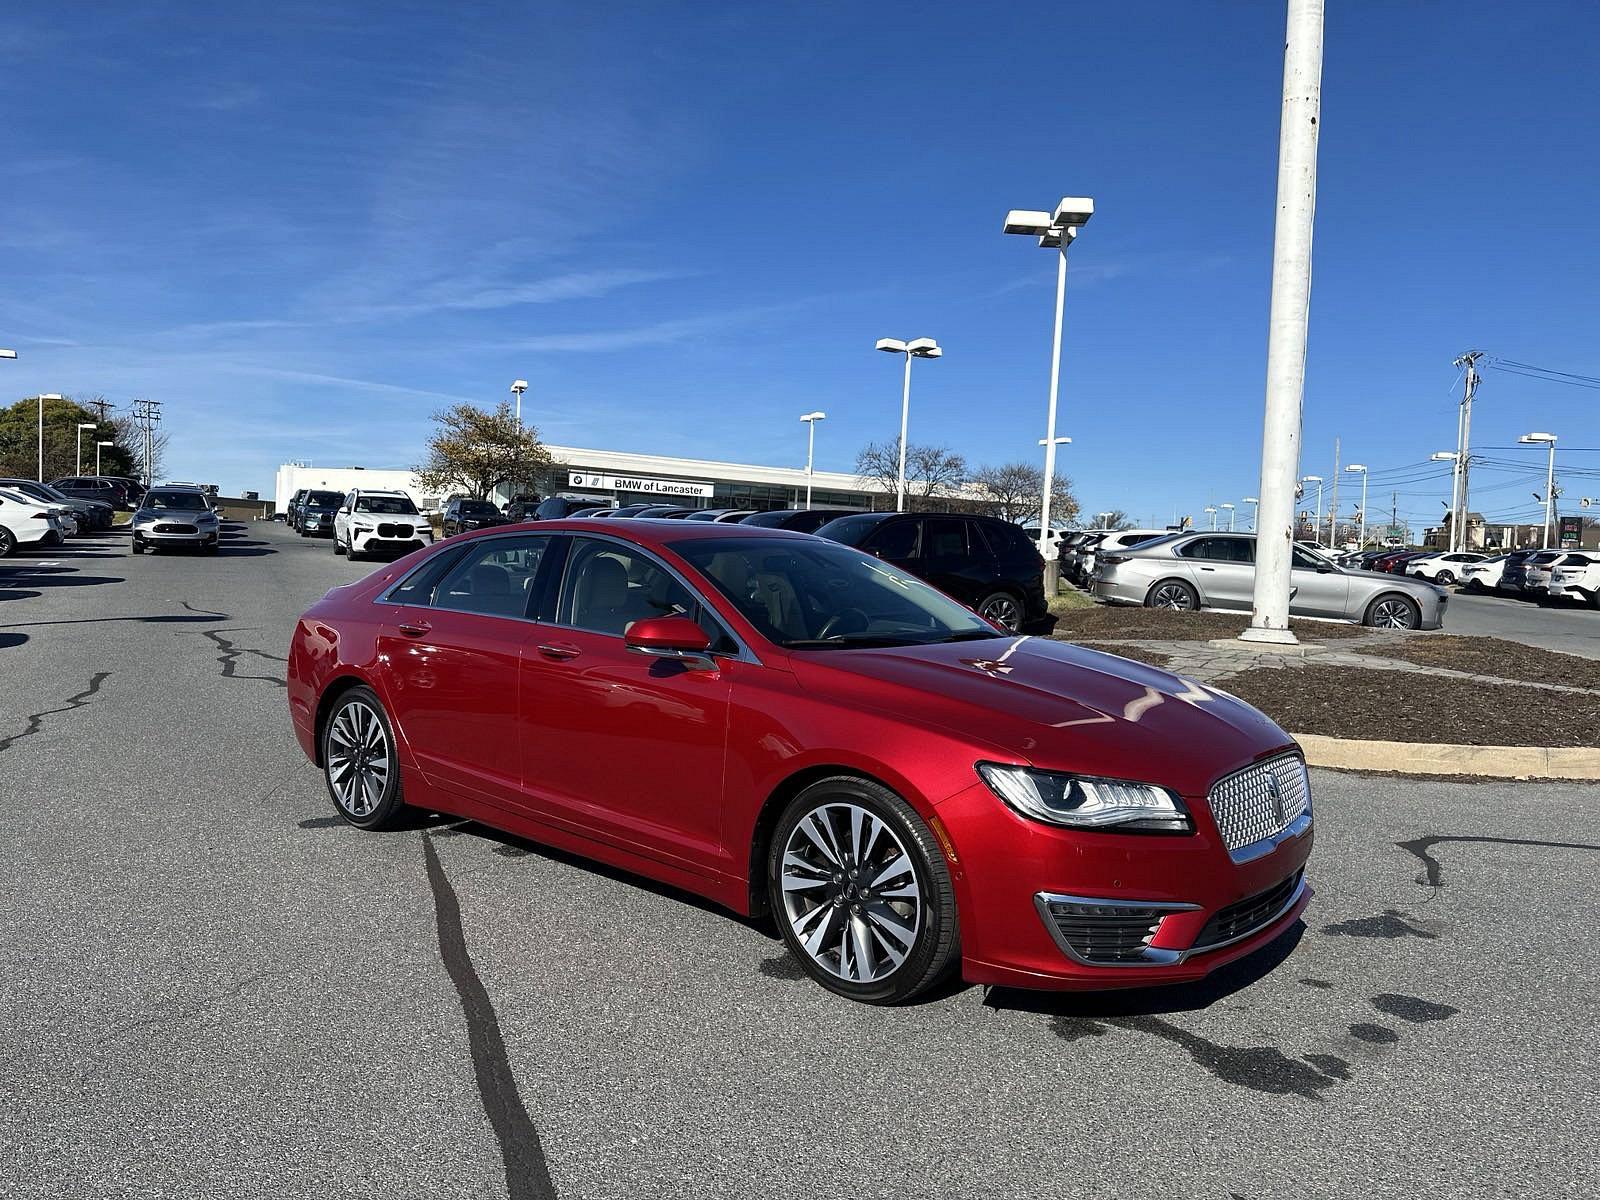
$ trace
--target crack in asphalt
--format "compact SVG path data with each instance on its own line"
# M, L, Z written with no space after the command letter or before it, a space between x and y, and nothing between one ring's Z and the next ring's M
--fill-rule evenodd
M0 752L7 750L20 741L40 732L45 716L71 711L86 705L97 695L104 680L109 677L110 672L102 671L94 674L87 689L68 698L62 707L42 710L28 716L26 726L22 732L0 739Z
M1434 846L1444 843L1474 843L1528 846L1546 848L1600 851L1600 845L1485 836L1449 835L1428 835L1394 844L1414 856L1423 864L1424 872L1416 877L1416 884L1432 888L1435 895L1444 887L1441 864L1430 852Z
M422 838L428 880L434 900L441 958L461 1003L466 1020L469 1045L481 1102L498 1142L505 1171L509 1200L554 1200L556 1194L537 1130L521 1099L491 999L477 972L466 944L459 901L434 848L431 834Z
M270 661L287 662L286 658L258 650L238 646L231 640L222 636L223 632L238 631L231 628L225 631L217 630L206 630L200 631L204 637L213 642L222 653L217 660L222 666L223 678L266 681L286 689L287 685L284 679L274 675L247 675L237 673L237 660L241 655L250 654Z

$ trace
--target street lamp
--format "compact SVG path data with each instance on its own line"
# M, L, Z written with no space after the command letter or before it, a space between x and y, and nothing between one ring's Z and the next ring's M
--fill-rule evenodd
M0 349L0 359L16 360L17 354L15 350L7 349Z
M1229 532L1235 531L1235 513L1234 515L1235 504L1224 502L1217 507L1228 512L1229 518Z
M1549 462L1547 474L1545 533L1544 548L1551 548L1553 535L1552 530L1555 520L1554 460L1557 439L1555 435L1541 432L1532 432L1518 438L1520 444L1549 444Z
M1322 508L1323 482L1323 477L1313 475L1309 475L1301 478L1301 484L1315 482L1317 486L1316 517L1312 530L1320 530L1320 520Z
M96 442L96 448L95 471L96 476L100 475L101 461L101 448L115 445L114 440L102 440Z
M880 351L905 355L905 365L902 404L902 416L900 432L896 511L904 511L905 480L911 364L913 358L937 358L942 356L942 350L932 338L920 338L908 341L885 338L877 341L874 347Z
M1455 517L1458 481L1461 463L1461 455L1454 451L1436 452L1430 456L1430 461L1448 461L1452 463L1452 501L1446 506L1450 514L1450 536L1449 549L1454 552L1457 548L1457 537L1459 532L1456 527L1457 522Z
M812 482L814 450L815 426L817 422L826 418L826 413L819 411L815 411L802 416L800 420L808 425L808 447L806 471L807 480L806 493L806 508L810 508L812 504Z
M1207 505L1203 510L1210 518L1210 529L1215 532L1216 526L1216 519L1217 507Z
M1106 512L1102 512L1095 514L1102 520L1102 529L1109 530L1109 518L1115 514L1113 510Z
M1046 555L1057 441L1056 432L1067 251L1080 230L1094 214L1094 201L1087 197L1063 197L1053 212L1034 210L1010 210L1003 226L1003 233L1036 237L1041 248L1058 251L1056 298L1046 436L1044 440L1045 458L1040 522L1039 549L1041 555Z
M1251 521L1251 532L1255 532L1257 523L1257 514L1259 510L1259 501L1258 497L1243 497L1243 502L1253 505Z
M1360 531L1358 537L1358 549L1363 549L1365 545L1365 529L1367 506L1367 485L1368 481L1367 468L1362 464L1350 464L1345 467L1346 472L1360 473L1362 477L1362 492L1360 524Z
M81 435L84 430L93 430L97 428L96 423L79 423L77 426L76 449L76 472L81 475Z
M510 390L516 397L516 419L519 431L522 429L521 410L523 393L527 390L528 384L526 380L518 379L512 383Z
M38 482L44 483L44 422L43 405L46 400L58 401L66 399L62 394L42 394L32 398L38 403Z

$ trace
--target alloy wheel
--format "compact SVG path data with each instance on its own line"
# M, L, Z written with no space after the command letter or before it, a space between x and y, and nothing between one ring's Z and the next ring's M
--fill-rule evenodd
M923 898L912 856L893 829L869 809L850 802L828 802L811 809L796 824L783 850L780 879L785 917L802 949L819 967L838 978L852 983L872 983L886 978L900 968L915 945L923 923Z
M979 611L981 616L1014 632L1020 628L1021 620L1021 609L1013 597L1003 594L997 594L984 601Z
M355 700L345 705L334 718L329 730L327 746L328 778L338 804L350 817L360 820L371 816L384 797L391 773L391 752L388 735L378 714L363 701Z
M1188 610L1195 607L1191 593L1183 584L1168 582L1159 586L1151 596L1151 607L1174 610Z
M1405 629L1415 628L1418 623L1417 614L1409 601L1396 597L1390 597L1379 602L1374 608L1372 616L1372 626L1380 628Z

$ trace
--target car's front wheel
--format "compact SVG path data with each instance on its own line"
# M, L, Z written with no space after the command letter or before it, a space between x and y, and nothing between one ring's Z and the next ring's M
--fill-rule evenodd
M901 1004L938 981L959 959L958 922L953 888L940 846L917 812L887 788L860 778L840 776L814 782L791 801L778 822L768 856L767 878L771 908L790 952L813 979L843 997L874 1004Z
M1408 598L1395 595L1379 597L1369 606L1364 623L1372 628L1415 629L1420 628L1421 618L1420 606Z
M1452 585L1457 581L1454 573L1449 570L1440 570L1433 581L1442 586L1448 586Z
M1021 628L1023 616L1022 606L1015 596L1006 591L996 591L983 598L975 608L979 615L1012 632L1017 632Z
M381 702L372 690L362 684L342 694L324 724L322 752L326 785L339 813L348 823L365 830L378 830L395 826L405 809L393 735Z

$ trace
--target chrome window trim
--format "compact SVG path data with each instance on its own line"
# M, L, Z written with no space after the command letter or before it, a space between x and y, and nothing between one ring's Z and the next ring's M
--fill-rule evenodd
M1167 916L1173 913L1198 910L1202 906L1192 903L1133 900L1125 898L1114 899L1047 892L1039 892L1034 895L1034 905L1047 931L1058 948L1077 964L1091 967L1114 969L1173 965L1182 961L1188 952L1147 946L1138 960L1123 962L1107 962L1088 959L1079 954L1061 934L1049 906L1052 902L1082 904L1119 908L1164 910L1164 914L1157 919L1154 937L1158 935Z

